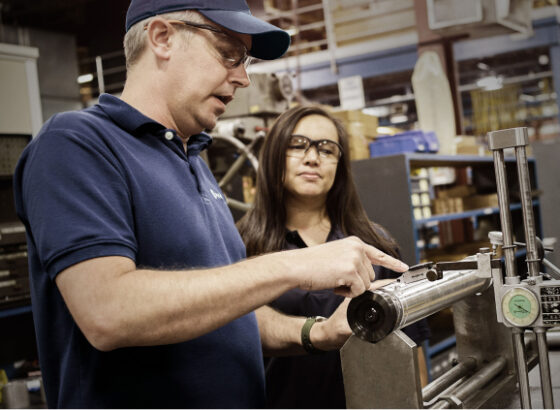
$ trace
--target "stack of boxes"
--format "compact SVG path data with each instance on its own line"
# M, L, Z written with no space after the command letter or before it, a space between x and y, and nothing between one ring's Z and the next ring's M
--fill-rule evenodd
M366 159L370 157L369 148L368 149L369 143L373 141L377 135L378 119L377 117L364 113L360 110L344 110L330 112L333 116L340 120L349 134L350 156L352 160Z

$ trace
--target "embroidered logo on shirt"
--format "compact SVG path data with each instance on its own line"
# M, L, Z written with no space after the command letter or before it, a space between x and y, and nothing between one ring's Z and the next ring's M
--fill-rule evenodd
M224 199L221 193L216 192L212 189L210 189L210 191L212 194L215 200L216 199L220 199L224 200Z

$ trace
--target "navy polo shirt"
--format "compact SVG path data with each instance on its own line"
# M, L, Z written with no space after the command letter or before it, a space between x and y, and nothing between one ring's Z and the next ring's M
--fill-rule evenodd
M27 227L33 313L36 329L40 363L49 407L98 408L262 407L264 403L264 375L259 334L255 314L251 313L197 339L172 345L124 348L102 353L91 346L73 320L55 284L56 275L73 264L93 258L118 255L133 259L138 267L185 270L221 266L233 263L245 257L245 249L220 189L199 153L212 142L207 134L191 136L186 154L177 133L148 118L118 98L104 94L97 105L84 110L58 114L51 118L25 150L16 168L14 183L17 213Z

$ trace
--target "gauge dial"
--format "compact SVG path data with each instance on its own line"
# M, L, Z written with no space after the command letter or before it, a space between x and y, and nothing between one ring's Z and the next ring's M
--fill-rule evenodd
M528 327L538 318L540 309L537 297L532 291L522 287L518 287L512 289L505 294L502 299L502 311L504 316L508 322L517 327Z

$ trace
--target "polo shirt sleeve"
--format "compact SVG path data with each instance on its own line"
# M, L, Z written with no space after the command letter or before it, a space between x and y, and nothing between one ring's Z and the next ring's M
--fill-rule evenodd
M103 256L124 256L134 260L137 247L134 232L133 212L130 195L124 170L117 157L101 139L88 137L72 131L49 129L31 143L35 145L23 155L16 173L16 184L20 184L23 213L22 218L31 231L29 235L43 268L53 280L60 271L82 261Z

